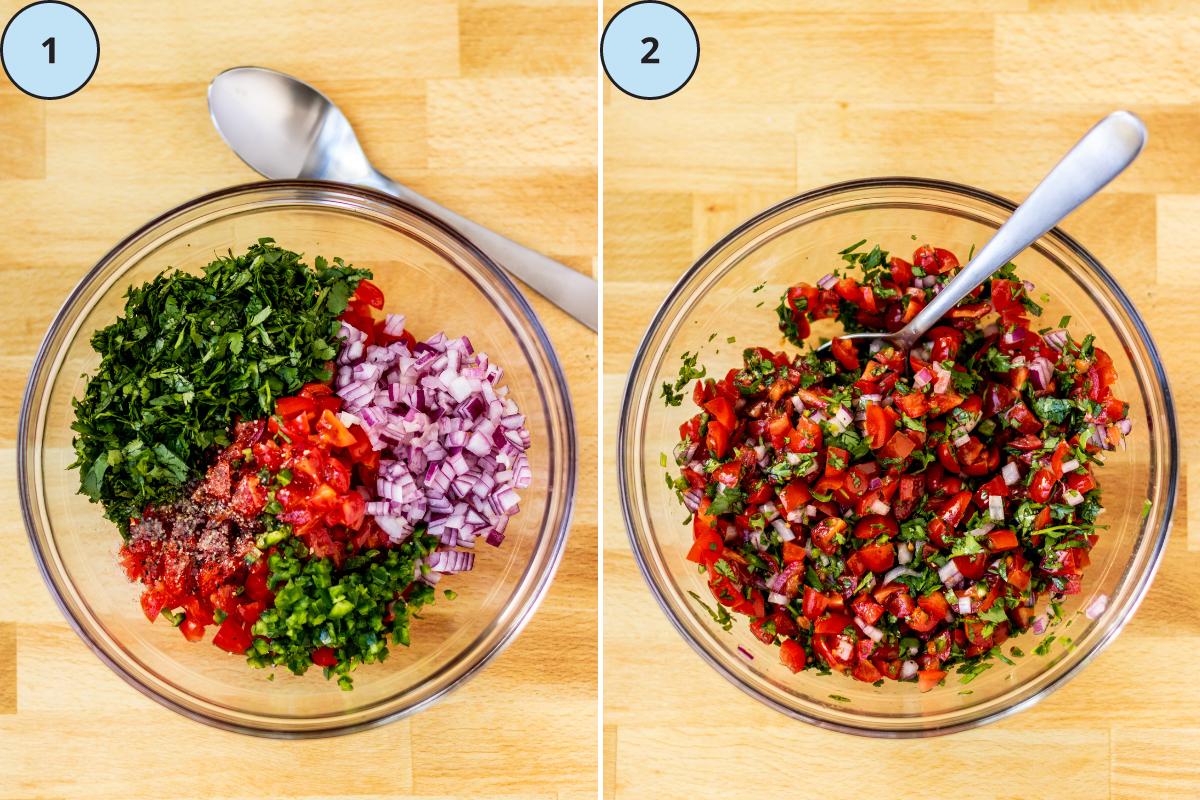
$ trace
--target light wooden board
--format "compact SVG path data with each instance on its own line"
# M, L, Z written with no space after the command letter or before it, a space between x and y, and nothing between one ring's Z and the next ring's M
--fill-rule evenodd
M595 269L597 205L595 7L591 2L557 2L542 11L519 0L404 2L125 2L89 0L80 4L100 32L102 56L94 81L75 96L50 103L32 100L0 78L0 283L0 367L8 377L0 387L0 582L6 602L0 609L0 798L15 798L426 797L585 798L596 794L596 658L595 337L539 298L531 297L565 365L577 408L581 477L570 544L552 589L524 633L481 674L437 705L407 720L352 737L290 743L239 736L192 723L142 697L94 658L61 618L35 570L15 497L14 445L20 392L37 345L67 291L112 244L152 216L198 194L257 178L223 144L209 123L205 100L206 83L221 69L248 63L288 71L318 85L342 105L381 169L448 206L589 273ZM0 15L6 21L25 0L3 0Z
M1200 28L1200 6L1186 2L1008 0L892 2L841 0L699 0L683 4L702 41L699 69L687 87L667 100L635 101L608 85L604 96L605 427L614 432L619 398L634 350L651 316L675 279L708 246L746 217L798 191L853 177L906 173L961 181L1020 197L1093 120L1123 105L1145 116L1151 141L1136 167L1065 226L1116 272L1145 317L1162 353L1178 405L1188 489L1200 492L1200 360L1195 351L1200 302L1195 255L1200 244L1200 92L1193 55ZM702 663L666 621L635 568L619 515L612 447L605 447L605 792L610 798L821 797L1125 798L1200 797L1200 667L1190 655L1200 643L1200 513L1181 495L1173 535L1155 585L1121 638L1079 676L1033 709L974 732L938 739L895 742L844 736L791 721L748 698ZM621 6L606 2L606 17Z

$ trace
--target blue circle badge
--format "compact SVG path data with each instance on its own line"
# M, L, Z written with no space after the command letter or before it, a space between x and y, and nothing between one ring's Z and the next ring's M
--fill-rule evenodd
M601 61L606 74L612 83L628 95L641 99L659 99L675 93L688 83L697 68L699 57L699 42L696 30L686 15L670 4L656 0L641 0L623 8L609 21L603 32L601 43Z
M41 0L21 9L7 24L0 40L0 60L9 79L23 92L38 99L59 99L73 94L87 84L96 70L99 56L98 35L90 20L78 9L67 3L54 0Z

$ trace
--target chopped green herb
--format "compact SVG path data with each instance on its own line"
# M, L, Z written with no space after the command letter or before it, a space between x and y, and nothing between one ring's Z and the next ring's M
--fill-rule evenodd
M334 259L334 267L318 257L315 269L303 263L300 254L285 250L264 237L242 255L219 257L204 268L202 276L168 270L142 286L129 288L121 318L92 335L91 346L101 357L99 366L87 381L82 397L74 400L75 466L80 470L81 492L104 507L104 514L126 534L131 518L138 518L146 507L178 500L184 485L198 475L209 448L230 444L228 433L236 420L270 416L276 399L296 393L304 383L329 380L327 365L338 353L338 318L359 281L371 275Z

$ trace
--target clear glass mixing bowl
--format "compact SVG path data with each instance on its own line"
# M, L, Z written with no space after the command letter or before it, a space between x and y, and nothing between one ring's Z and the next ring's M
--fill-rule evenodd
M660 384L677 377L682 352L699 352L710 374L721 375L739 362L743 346L782 344L773 309L787 287L802 279L812 283L839 264L838 251L864 238L906 258L918 243L932 243L965 257L972 245L981 246L1014 209L1012 202L967 186L919 179L882 178L833 185L793 198L747 221L714 246L681 277L657 313L636 354L624 396L618 436L618 472L624 516L636 560L653 593L680 633L712 667L753 697L786 714L822 727L860 734L895 737L935 735L970 728L1032 704L1069 679L1114 638L1138 606L1151 581L1168 535L1177 482L1176 422L1163 368L1145 325L1110 273L1076 242L1056 228L1015 260L1022 275L1051 296L1043 317L1051 327L1066 313L1075 332L1091 332L1113 359L1119 376L1115 392L1130 403L1134 426L1128 449L1115 451L1099 474L1106 512L1098 522L1108 525L1094 551L1082 593L1065 600L1066 622L1050 632L1071 638L1074 646L1053 645L1044 657L1032 654L1040 638L1030 633L1010 640L1027 654L1011 667L999 662L964 687L953 672L944 686L922 695L914 684L889 681L879 688L839 675L793 674L779 663L777 649L758 642L740 616L728 634L687 593L712 598L702 577L685 555L692 542L691 526L680 523L686 514L663 479L660 454L671 454L688 409L666 407L658 397ZM1081 612L1103 593L1110 598L1106 610L1093 622ZM1145 499L1153 501L1148 515L1142 516Z
M343 733L396 719L425 707L475 673L511 641L529 619L551 581L565 544L575 485L575 445L572 412L563 373L540 322L508 277L467 241L420 212L384 195L337 184L283 180L235 187L193 200L152 221L119 244L82 279L54 320L36 358L20 412L18 477L23 513L34 554L48 586L69 622L99 657L138 690L182 714L219 727L260 735L295 737ZM386 663L361 666L354 674L354 691L344 692L314 669L301 679L283 670L273 679L207 643L191 644L166 623L148 624L138 605L138 587L128 582L114 559L121 537L96 506L77 493L79 478L72 469L72 398L83 391L83 376L99 363L88 342L93 331L112 322L124 307L124 292L170 266L193 271L231 249L237 253L264 235L311 258L340 256L354 265L372 269L391 310L408 315L408 327L420 337L439 331L469 335L474 345L506 369L504 379L529 421L533 480L499 550L482 544L474 571L443 582L458 593L453 601L440 599L414 622L411 648L393 647Z

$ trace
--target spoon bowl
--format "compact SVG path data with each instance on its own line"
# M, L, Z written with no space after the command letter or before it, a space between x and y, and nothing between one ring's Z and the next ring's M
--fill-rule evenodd
M236 67L218 74L209 86L208 100L211 118L220 136L245 163L267 178L327 180L363 186L387 193L421 210L460 233L512 275L594 331L598 328L598 288L595 280L457 214L385 176L371 164L344 113L320 90L292 76L261 67Z
M373 170L345 114L321 92L304 82L264 68L242 67L225 71L214 79L208 88L208 102L213 121L223 140L248 166L267 177L279 179L311 178L355 182L347 179L356 175L365 177Z

